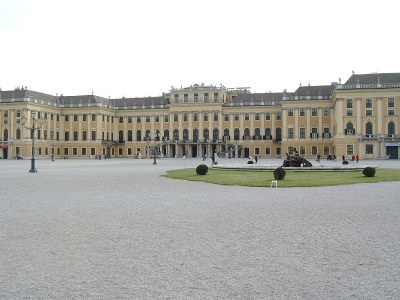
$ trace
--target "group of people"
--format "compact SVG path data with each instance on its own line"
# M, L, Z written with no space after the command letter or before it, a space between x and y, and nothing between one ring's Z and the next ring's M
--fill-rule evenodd
M350 163L354 163L354 162L358 163L360 158L358 154L355 155L353 154L350 161L352 162ZM346 161L346 158L344 154L342 157L342 160L343 162Z

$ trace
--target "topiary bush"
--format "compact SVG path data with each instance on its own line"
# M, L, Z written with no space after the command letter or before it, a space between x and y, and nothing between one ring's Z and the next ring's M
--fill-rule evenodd
M284 168L280 167L276 169L275 168L274 174L274 178L277 180L283 180L285 178L286 174L286 170Z
M204 164L202 164L198 166L197 165L196 172L199 175L206 175L208 171L208 166Z
M249 164L253 164L255 163L251 160L250 160L246 163Z
M365 167L362 173L363 173L364 176L369 177L374 177L376 172L375 168L369 167Z
M342 162L343 165L345 165L349 164L349 162L345 160L345 161Z

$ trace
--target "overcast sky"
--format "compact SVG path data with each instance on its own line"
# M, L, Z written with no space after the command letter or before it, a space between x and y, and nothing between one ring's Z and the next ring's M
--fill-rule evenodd
M251 87L253 92L280 92L284 90L293 91L301 84L324 85L340 79L345 82L354 70L358 74L376 72L400 72L399 0L364 1L350 0L324 1L320 0L294 0L278 1L258 0L150 0L146 1L124 0L0 0L0 89L7 90L26 85L29 89L51 94L77 95L93 93L100 96L113 98L126 97L158 96L174 87L187 86L197 83L218 85L222 84L227 87Z

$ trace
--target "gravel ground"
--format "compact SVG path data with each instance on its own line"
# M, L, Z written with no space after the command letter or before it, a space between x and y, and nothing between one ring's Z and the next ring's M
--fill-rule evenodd
M202 159L163 159L155 166L150 159L137 160L127 159L95 160L71 159L52 162L45 160L37 160L38 174L29 174L30 160L0 162L0 299L255 299L400 299L400 183L396 182L315 188L300 188L280 189L218 186L211 184L175 180L157 176L169 169L198 166ZM400 168L400 161L367 161L378 166ZM260 163L281 164L283 160L260 160ZM219 163L229 162L223 159Z

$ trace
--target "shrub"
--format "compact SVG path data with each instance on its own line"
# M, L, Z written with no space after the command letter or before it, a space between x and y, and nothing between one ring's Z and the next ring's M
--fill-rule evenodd
M367 177L374 177L376 171L375 168L369 167L365 167L362 173Z
M251 160L250 160L246 163L249 164L253 164L255 163Z
M345 165L349 164L349 162L345 160L345 161L342 162L343 165Z
M284 168L280 167L276 169L275 168L274 174L274 178L277 180L283 180L285 178L286 174L286 170Z
M208 166L204 164L202 164L198 166L197 165L196 172L199 175L206 175L208 171Z

